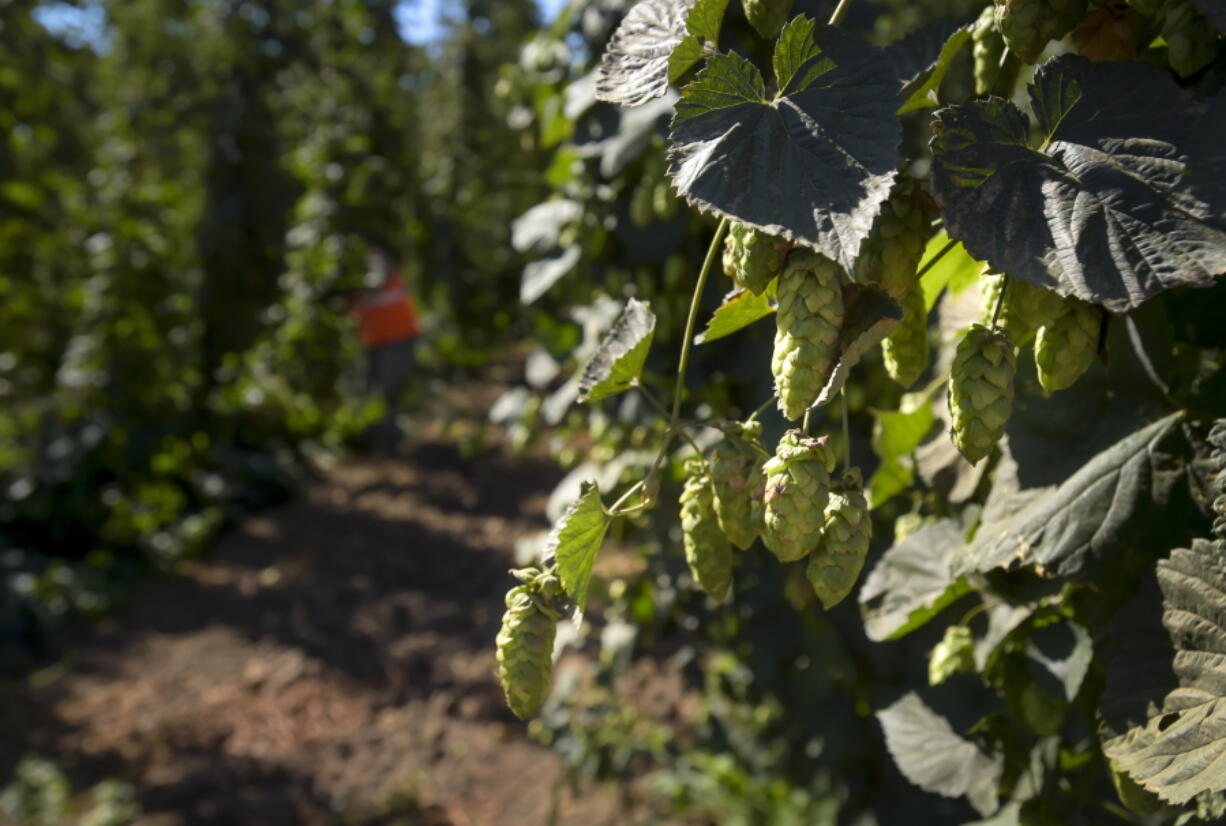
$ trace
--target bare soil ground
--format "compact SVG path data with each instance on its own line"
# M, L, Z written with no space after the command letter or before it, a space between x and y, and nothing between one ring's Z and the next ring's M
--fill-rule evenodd
M118 776L139 787L143 826L211 824L405 824L409 826L542 826L550 821L551 792L560 767L552 753L532 742L504 705L494 673L493 646L516 538L544 526L544 502L558 475L543 461L508 458L496 450L467 459L445 441L419 443L403 459L355 462L332 469L296 503L250 518L227 535L214 552L177 575L147 581L123 611L75 640L51 680L6 696L0 709L0 772L26 752L51 757L81 784ZM595 826L625 822L611 793L593 788L561 797L556 823Z

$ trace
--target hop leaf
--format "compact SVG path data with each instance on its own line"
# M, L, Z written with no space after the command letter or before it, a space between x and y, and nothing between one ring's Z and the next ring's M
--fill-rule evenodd
M783 239L768 235L740 222L731 222L725 241L723 260L724 271L737 286L748 290L757 295L763 294L772 280L782 272L791 243Z
M1097 351L1102 319L1101 311L1096 306L1074 299L1066 301L1062 312L1039 329L1035 344L1035 359L1039 381L1045 390L1052 392L1068 388L1090 367Z
M973 673L975 669L974 652L974 642L970 628L964 625L947 626L943 639L932 649L929 660L929 683L934 686L942 683L955 674L960 673Z
M1172 69L1181 76L1193 74L1208 65L1217 54L1217 31L1205 16L1197 8L1192 0L1171 0L1166 3L1162 34L1168 46L1168 60Z
M824 513L824 529L821 541L810 557L806 573L808 579L825 608L830 609L843 600L853 589L867 556L871 535L871 520L858 468L847 472L838 488L831 490Z
M766 39L774 39L787 21L791 10L792 0L743 0L743 7L747 18L759 35Z
M715 446L711 458L711 468L715 499L715 509L722 531L734 545L742 550L748 548L761 533L764 526L764 504L765 476L762 468L765 451L762 446L760 421L743 423L733 422L723 425L724 439Z
M733 562L731 545L720 529L715 509L715 500L713 487L702 461L692 460L687 467L687 478L680 498L683 539L686 560L695 579L701 588L714 599L723 600L726 596L731 582Z
M580 401L595 402L629 389L639 377L654 335L656 318L648 303L631 298L612 328L600 344L598 349L584 369L580 381Z
M777 446L776 453L765 465L765 529L762 541L783 562L801 559L820 543L825 526L825 511L830 495L830 473L835 467L836 459L825 438L808 438L796 429L785 434Z
M772 366L780 409L789 420L796 420L817 400L837 360L839 338L844 318L844 307L838 265L821 255L809 253L794 256L780 277L778 288L777 330L772 358Z
M1213 530L1219 538L1226 539L1226 418L1216 420L1210 431L1209 440L1214 449L1210 457L1216 472L1213 484L1214 491L1217 495L1212 507L1215 515Z
M927 313L922 289L917 284L902 296L901 302L904 312L903 320L882 343L883 362L888 375L904 388L910 387L926 369L929 361L929 343L927 327Z
M1062 37L1074 28L1086 12L1086 0L996 0L996 19L998 27L1011 51L1026 63L1035 63L1050 40Z
M1014 394L1013 381L1016 370L1016 359L1011 341L1005 332L991 330L979 324L973 324L957 346L949 384L949 402L952 418L952 434L954 445L972 465L987 456L1000 438L1011 413Z
M536 714L548 693L552 668L552 654L559 614L552 604L559 596L560 586L555 577L546 575L511 589L507 595L501 629L496 639L496 655L499 676L509 706L519 719L526 719Z

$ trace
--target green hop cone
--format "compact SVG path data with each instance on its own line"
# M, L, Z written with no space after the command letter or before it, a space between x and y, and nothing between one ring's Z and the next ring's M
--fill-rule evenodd
M807 578L825 608L830 609L840 602L853 590L866 558L871 538L871 520L858 469L851 469L845 473L840 485L831 490L824 512L824 528L821 541L810 557L806 571Z
M956 673L973 673L975 669L974 654L974 642L970 628L964 625L947 626L943 639L931 650L928 673L930 686L940 685Z
M792 0L742 0L745 13L749 21L759 35L766 39L774 39L787 21L791 10Z
M901 299L904 315L903 319L881 343L884 366L889 376L906 389L910 387L924 371L929 361L929 343L927 325L927 312L922 290L917 283Z
M737 286L759 295L766 291L771 281L783 271L788 252L792 246L790 242L758 231L748 225L737 222L732 222L725 240L723 259L724 270Z
M1192 0L1169 0L1165 7L1165 16L1161 31L1168 48L1167 54L1170 66L1179 75L1188 76L1205 67L1215 58L1217 51L1217 31L1209 21L1197 8Z
M724 437L713 449L711 464L715 501L715 509L721 529L734 546L743 550L748 548L763 531L765 477L762 467L764 450L761 437L762 427L759 421L742 423L732 422L723 425Z
M787 562L801 559L820 543L825 527L825 511L830 495L830 473L835 467L836 459L825 437L815 438L806 437L798 430L790 430L780 440L774 456L765 464L765 528L762 536L765 544L781 561Z
M1064 304L1063 311L1041 327L1036 338L1034 352L1039 381L1048 393L1068 388L1090 367L1095 357L1101 329L1101 312L1095 305L1075 299L1068 299Z
M548 693L551 677L553 648L559 614L555 606L560 594L560 584L555 576L544 574L511 589L506 596L506 610L503 616L501 629L496 638L496 656L499 676L509 707L518 718L526 719L536 714ZM522 578L533 571L516 572Z
M680 498L683 539L686 560L695 579L701 588L714 599L722 600L726 597L732 578L733 559L731 545L722 532L716 515L714 489L702 461L692 460L687 466L687 478Z
M1026 63L1035 63L1050 40L1061 38L1078 24L1086 12L1086 0L994 0L997 26L1010 50Z
M979 324L973 324L958 344L953 362L949 384L949 404L952 420L952 438L956 447L972 465L988 455L1002 434L1011 412L1014 394L1013 381L1016 370L1016 359L1012 343L1006 332L992 330Z
M793 256L780 277L778 291L777 329L772 357L772 367L780 409L789 420L797 420L814 403L825 385L838 357L838 343L844 316L844 307L838 265L824 256L807 252Z
M1213 492L1217 494L1212 506L1215 517L1213 527L1214 532L1220 539L1226 539L1226 417L1215 421L1209 433L1209 441L1213 448L1210 458L1216 472L1213 482Z
M990 326L1001 291L1006 290L998 321L999 326L1006 330L1015 345L1021 346L1027 343L1041 326L1062 312L1064 308L1063 300L1052 291L1037 287L1022 279L1010 278L997 274L988 274L983 277L982 322L986 326Z
M869 235L864 242L855 263L855 281L879 286L895 298L900 298L915 286L918 266L923 254L930 230L928 217L913 196L914 187L911 182L901 178L882 208Z
M996 24L994 5L985 7L972 31L972 49L975 90L977 95L987 94L997 87L1003 90L1011 89L1016 78L1019 66L1015 61L1009 61L1002 69L1001 62L1006 50L1006 44Z

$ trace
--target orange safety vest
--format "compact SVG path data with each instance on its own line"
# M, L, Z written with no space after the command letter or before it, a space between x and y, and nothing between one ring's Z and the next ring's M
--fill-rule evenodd
M404 284L403 279L399 273L393 273L379 290L369 293L358 299L354 308L357 318L361 344L367 349L415 338L420 332L416 307Z

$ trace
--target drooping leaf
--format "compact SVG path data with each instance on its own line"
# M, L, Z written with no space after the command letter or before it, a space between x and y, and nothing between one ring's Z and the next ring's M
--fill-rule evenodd
M656 318L648 303L631 298L620 315L584 369L580 381L580 402L595 402L629 389L639 377L654 334Z
M952 63L970 39L974 24L970 24L954 30L943 44L924 81L909 92L904 103L898 110L900 114L923 108L934 108L937 104L930 95L938 89Z
M550 255L525 265L521 278L520 299L523 304L531 304L543 295L561 278L571 271L581 258L581 248L577 245L572 245Z
M638 106L664 94L670 82L674 82L704 56L708 43L716 44L728 0L640 0L628 12L608 44L596 77L596 99L626 106Z
M1135 432L1093 458L1059 486L1047 487L1006 519L981 525L972 543L956 553L953 566L956 573L984 572L997 568L1034 567L1039 572L1063 578L1076 576L1092 562L1106 555L1128 532L1139 530L1139 522L1164 504L1173 485L1185 472L1180 459L1174 453L1184 438L1178 427L1179 414L1174 414Z
M883 291L866 285L850 284L843 287L845 313L843 326L839 336L839 354L830 376L815 402L815 406L822 406L832 401L842 389L852 369L864 354L880 343L902 319L903 313L900 304Z
M554 558L562 585L580 612L584 608L594 563L609 523L609 518L603 509L598 486L594 483L585 483L581 486L579 498L569 506L554 526L546 541L545 556Z
M887 747L900 771L910 782L928 791L948 797L966 797L981 815L990 815L998 809L997 787L1003 770L1003 756L985 754L974 744L960 737L945 719L928 707L914 692L910 692L892 705L876 714L884 732Z
M1037 72L1030 94L1044 144L1037 149L1030 145L1030 123L1020 110L1000 97L975 101L938 111L934 125L933 191L950 235L961 240L972 255L1011 275L1124 313L1157 294L1180 285L1204 286L1226 271L1226 227L1219 185L1201 186L1194 181L1222 164L1223 142L1201 139L1206 107L1216 116L1226 104L1220 97L1203 102L1176 87L1165 73L1134 62L1093 63L1069 54L1045 63Z
M953 520L946 519L923 527L884 553L864 582L859 598L867 636L877 642L904 636L928 621L945 607L971 589L965 580L953 574L950 565L955 552L963 543L962 531Z
M743 288L739 288L728 293L721 304L712 315L705 329L695 337L695 344L703 344L730 335L771 314L775 309L767 294L757 295Z
M803 43L811 24L793 22L783 33L778 59L787 93L768 98L764 78L753 64L736 54L713 56L699 77L684 89L670 133L670 173L678 192L699 209L742 221L768 233L813 246L849 269L893 182L897 163L900 129L895 109L897 83L875 49L822 37L817 53ZM798 57L809 54L807 61L797 66Z
M1157 696L1148 704L1147 719L1141 724L1103 742L1104 753L1139 784L1171 803L1185 803L1202 792L1226 789L1226 545L1199 540L1189 549L1174 549L1169 559L1158 562L1157 576L1163 597L1162 620L1174 644L1173 672L1179 684L1157 704Z

